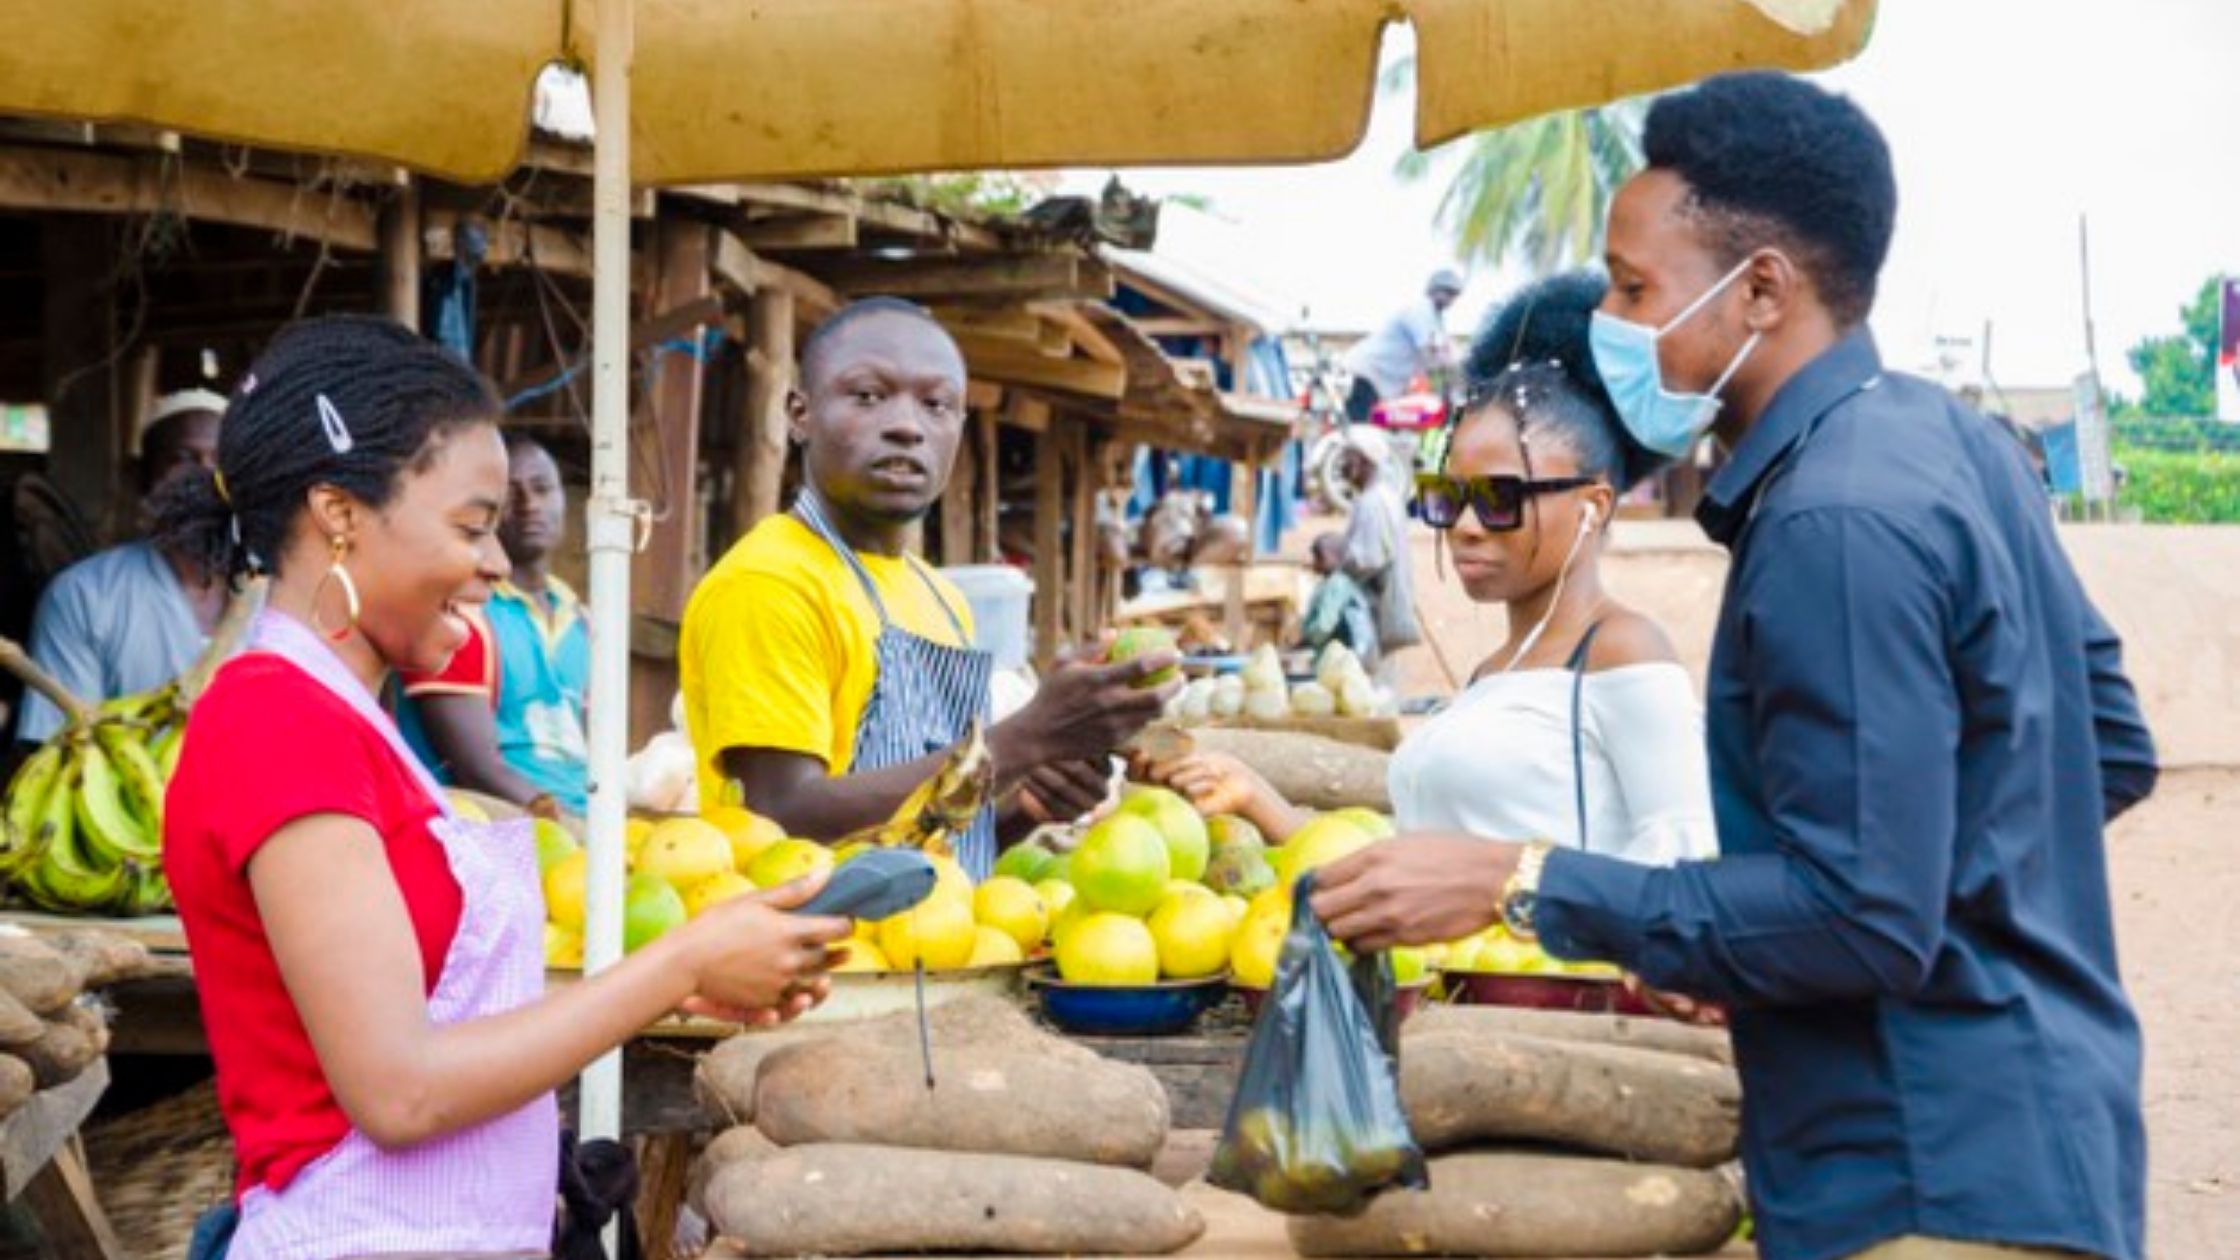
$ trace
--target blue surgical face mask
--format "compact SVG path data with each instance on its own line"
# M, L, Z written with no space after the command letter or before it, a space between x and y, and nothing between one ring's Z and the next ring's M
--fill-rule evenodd
M1703 308L1749 267L1748 258L1659 329L1596 311L1591 317L1590 344L1596 367L1628 432L1646 448L1671 458L1683 457L1714 421L1722 404L1718 395L1755 348L1763 334L1753 332L1732 361L1705 393L1683 393L1666 389L1656 343Z

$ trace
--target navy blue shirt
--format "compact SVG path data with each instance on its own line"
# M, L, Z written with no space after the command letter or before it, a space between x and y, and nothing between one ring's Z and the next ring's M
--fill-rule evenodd
M2113 634L2090 604L2059 544L2043 493L2011 439L1935 385L1883 371L1870 337L1853 332L1786 384L1713 481L1698 519L1733 554L1707 684L1707 736L1722 857L1665 871L1559 849L1545 868L1536 915L1543 942L1558 956L1612 959L1660 987L1729 1004L1746 1099L1742 1142L1760 1242L1769 1260L1840 1258L1902 1234L2057 1248L2129 1260L2143 1254L2144 1143L2139 1098L2141 1035L2118 976L2102 822L2152 790L2155 756Z

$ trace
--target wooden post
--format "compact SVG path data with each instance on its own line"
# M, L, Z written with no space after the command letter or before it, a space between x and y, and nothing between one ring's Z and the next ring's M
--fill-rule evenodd
M121 481L127 464L118 407L121 371L114 353L116 246L112 219L85 215L51 215L43 219L40 255L44 277L43 330L44 395L49 408L51 441L47 465L48 477L102 537L111 537L119 514Z
M1257 334L1249 325L1232 325L1225 339L1225 357L1229 366L1231 379L1228 392L1242 395L1250 392L1247 383L1251 345Z
M421 329L421 218L417 188L409 184L399 188L381 213L378 230L380 242L379 258L380 272L379 288L383 314L416 331Z
M978 434L978 425L969 418L964 425L948 482L939 503L941 526L941 562L945 567L972 564L975 553L974 531L978 515L979 461L975 447Z
M1248 531L1244 551L1229 592L1225 611L1226 631L1237 651L1249 650L1246 640L1246 594L1247 578L1256 561L1256 514L1258 483L1258 466L1250 462L1241 460L1233 465L1232 510L1242 518Z
M1094 613L1095 555L1093 495L1097 472L1092 465L1090 436L1087 422L1075 425L1070 434L1073 472L1073 514L1069 581L1074 636L1077 641L1089 641L1100 628Z
M732 523L734 537L742 537L760 520L779 511L788 446L785 401L794 381L795 325L794 295L778 287L756 290L751 299L748 322L751 341L746 360L747 384L737 460Z
M1225 611L1226 631L1238 651L1248 650L1246 593L1247 579L1257 557L1257 505L1259 473L1257 462L1248 456L1232 463L1231 511L1242 519L1248 532L1244 552L1233 582ZM1228 393L1247 395L1251 345L1257 334L1249 325L1233 324L1223 340L1231 377Z
M1037 669L1047 671L1055 664L1061 638L1060 624L1065 602L1061 532L1064 510L1062 494L1062 447L1066 437L1052 426L1035 435L1036 461L1034 536L1034 600Z
M1002 492L999 461L1000 433L995 412L990 409L980 412L976 424L978 443L976 454L980 464L979 537L976 559L980 563L998 563L1001 557L1000 514Z
M642 436L635 439L638 494L654 502L656 517L647 546L633 561L633 612L664 623L677 624L696 579L695 558L704 545L696 474L704 368L694 355L671 352L657 356L646 389L654 412L635 427ZM710 229L692 222L662 222L656 234L654 284L646 310L658 313L697 301L710 293ZM630 741L633 747L668 726L669 705L676 686L676 661L668 659L633 661ZM697 335L697 325L685 335Z

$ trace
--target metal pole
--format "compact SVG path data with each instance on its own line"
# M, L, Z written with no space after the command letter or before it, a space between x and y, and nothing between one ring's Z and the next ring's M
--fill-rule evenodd
M586 507L592 666L588 703L590 776L585 968L591 974L613 965L622 957L625 805L623 771L628 736L630 583L635 515L627 475L630 264L629 88L633 41L632 0L598 0L593 95L595 121L592 484ZM621 1130L621 1055L615 1050L589 1066L581 1078L579 1132L586 1138L618 1138Z
M2088 217L2080 212L2079 221L2080 270L2083 304L2083 328L2096 414L2101 414L2105 424L2104 400L2101 396L2094 323L2092 313L2091 274L2089 259ZM2114 506L2112 498L2099 503L2099 517L2104 522L2113 522ZM2093 487L2087 485L2085 499L2085 514L2087 522L2094 518L2095 497L2091 492ZM2080 448L2084 436L2080 429Z

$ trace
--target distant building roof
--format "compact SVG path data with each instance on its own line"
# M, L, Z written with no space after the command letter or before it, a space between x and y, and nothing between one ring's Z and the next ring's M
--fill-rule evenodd
M1106 247L1101 252L1106 262L1126 277L1133 275L1226 320L1249 325L1264 336L1283 333L1297 323L1297 316L1282 309L1273 298L1252 292L1249 285L1220 276L1208 269L1176 257L1150 252Z

